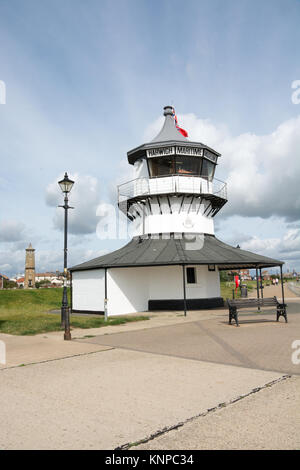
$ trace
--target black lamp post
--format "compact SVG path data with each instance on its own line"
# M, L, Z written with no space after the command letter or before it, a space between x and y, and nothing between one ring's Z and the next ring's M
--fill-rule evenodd
M63 292L61 312L61 322L65 329L64 340L71 340L70 325L69 311L67 291L67 241L68 219L68 209L73 208L68 205L68 195L73 187L74 181L70 180L66 172L64 178L64 179L58 182L61 189L64 194L64 206L58 206L65 209L64 216L64 277Z

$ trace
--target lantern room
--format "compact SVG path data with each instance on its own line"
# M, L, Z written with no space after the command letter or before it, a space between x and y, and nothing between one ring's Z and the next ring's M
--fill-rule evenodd
M165 121L162 129L156 137L149 143L138 147L132 150L127 153L129 163L135 166L137 176L153 178L172 176L189 176L200 177L208 181L213 181L215 170L220 154L214 150L201 143L189 141L186 137L183 137L174 124L174 109L170 106L165 106L164 111Z
M149 175L150 178L178 175L183 176L199 176L210 181L213 179L215 170L217 156L211 152L201 149L202 151L198 156L192 155L185 150L185 147L176 147L173 155L158 157L147 158Z

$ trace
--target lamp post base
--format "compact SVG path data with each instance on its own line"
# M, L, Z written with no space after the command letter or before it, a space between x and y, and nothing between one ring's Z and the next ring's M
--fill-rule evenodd
M64 336L64 340L71 340L70 323L69 312L70 310L68 304L67 290L66 281L66 277L65 279L65 283L63 289L63 295L61 311L61 323L62 329L63 327L65 331Z
M64 334L64 340L66 340L70 341L72 339L71 337L71 333L70 331L66 331Z
M67 294L66 277L64 280L63 292L61 310L61 327L64 328L66 324L68 312L68 298Z

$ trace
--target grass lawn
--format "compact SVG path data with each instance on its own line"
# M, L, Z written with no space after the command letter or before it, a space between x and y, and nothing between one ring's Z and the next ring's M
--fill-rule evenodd
M20 335L32 335L61 330L60 321L60 314L48 314L47 311L52 310L59 310L61 306L62 294L62 288L40 289L29 290L0 290L0 332L9 334ZM71 315L71 327L76 328L95 328L110 325L116 325L134 321L149 320L148 316L122 316L109 318L106 323L103 316L95 317L76 317ZM234 282L229 282L221 281L221 295L225 300L232 297L232 291L235 285ZM256 289L256 281L247 281L248 291ZM235 297L240 297L240 288L235 291Z
M60 321L60 314L47 314L46 312L50 310L60 309L62 297L62 288L52 288L50 289L16 290L0 290L0 332L15 335L32 335L61 330ZM76 328L95 328L110 325L122 324L128 322L146 320L150 318L146 316L127 316L109 318L106 323L103 316L95 317L75 317L71 315L71 327Z
M228 299L232 299L233 288L235 291L235 298L240 298L241 296L241 292L239 288L237 290L235 287L235 282L231 281L221 281L220 285L221 287L221 298L222 296L225 302L228 297ZM249 292L256 288L256 281L246 281L242 284L246 284Z

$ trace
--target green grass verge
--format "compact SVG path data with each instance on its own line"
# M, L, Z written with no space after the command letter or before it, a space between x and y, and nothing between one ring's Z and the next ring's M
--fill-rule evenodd
M235 298L240 298L241 296L241 292L239 288L235 290L235 282L229 281L222 281L220 282L221 290L221 298L222 296L225 302L227 298L232 300L233 288L235 292ZM242 284L246 284L248 289L248 292L250 292L254 289L256 289L256 281L246 281Z
M62 296L62 288L52 288L50 289L18 290L0 290L0 332L3 333L17 335L32 335L61 330L59 314L48 314L47 311L51 310L60 309ZM119 325L129 322L146 320L150 317L144 316L131 316L111 317L106 322L102 316L96 317L76 317L71 315L71 328L84 328L82 329L104 327L110 325Z

